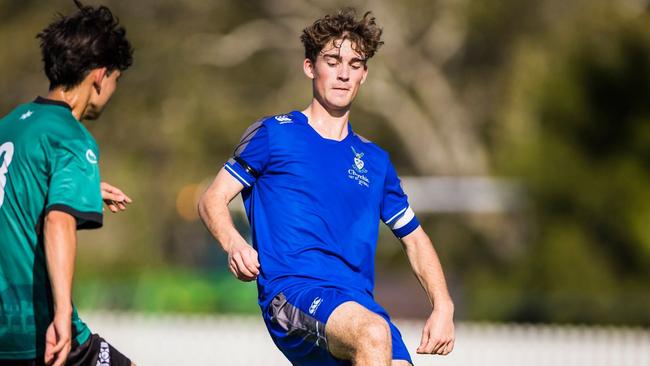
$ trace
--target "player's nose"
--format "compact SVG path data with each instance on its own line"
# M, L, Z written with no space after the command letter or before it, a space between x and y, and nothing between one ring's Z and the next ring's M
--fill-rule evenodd
M350 72L349 66L343 64L338 68L337 73L337 79L343 81L347 81L349 80Z

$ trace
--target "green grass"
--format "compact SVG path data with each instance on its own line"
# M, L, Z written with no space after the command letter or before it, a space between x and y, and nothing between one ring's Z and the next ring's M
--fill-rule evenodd
M146 270L135 273L130 272L105 274L101 273L78 273L75 279L74 299L77 306L85 310L114 310L148 312L203 313L259 313L257 302L257 290L255 282L245 283L237 280L228 272L207 272L193 269L173 268L174 269Z

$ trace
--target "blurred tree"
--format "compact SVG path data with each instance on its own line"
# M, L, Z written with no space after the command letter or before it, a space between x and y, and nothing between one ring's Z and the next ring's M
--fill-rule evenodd
M511 99L504 109L505 116L497 137L499 162L503 173L523 177L534 205L529 214L536 219L536 233L514 284L520 296L514 319L540 321L636 323L650 324L650 317L646 309L650 296L647 284L650 278L650 132L650 15L647 11L630 18L611 4L593 3L589 14L578 12L539 42L531 42L520 48L511 83Z

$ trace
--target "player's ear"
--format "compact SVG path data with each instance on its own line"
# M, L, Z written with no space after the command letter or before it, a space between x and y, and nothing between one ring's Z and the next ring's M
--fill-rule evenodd
M313 80L315 77L315 73L314 66L315 68L314 62L308 58L304 58L306 59L303 62L303 70L306 76L311 79Z
M101 91L101 87L103 79L107 76L107 68L103 67L101 68L94 69L91 71L93 82L93 86L97 93L99 95Z

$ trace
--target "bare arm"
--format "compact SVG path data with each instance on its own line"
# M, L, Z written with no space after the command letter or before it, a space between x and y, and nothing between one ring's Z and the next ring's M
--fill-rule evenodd
M222 168L212 183L200 198L198 207L200 217L207 228L228 254L230 271L241 281L251 281L257 278L260 265L258 261L257 253L245 240L235 228L227 205L243 189L243 185Z
M417 350L418 353L438 354L445 355L452 351L455 337L453 320L454 306L448 291L441 265L431 240L421 227L419 227L401 240L405 249L413 271L423 287L432 305L433 310L424 327L421 343Z
M51 284L54 307L54 318L46 333L46 343L45 360L46 364L64 365L71 348L72 283L73 279L76 250L76 219L69 214L59 211L50 211L45 218L44 227L45 253L49 277Z

